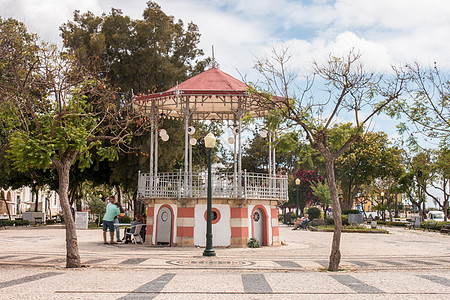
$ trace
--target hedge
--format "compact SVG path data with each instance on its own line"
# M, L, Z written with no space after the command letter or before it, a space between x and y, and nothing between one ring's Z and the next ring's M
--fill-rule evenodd
M341 215L342 223L342 225L346 226L349 225L348 219L348 215ZM327 218L326 220L326 224L329 225L334 225L334 219L332 218Z
M27 220L0 220L0 226L20 226L29 225L29 221Z
M308 215L308 218L311 220L318 218L320 218L321 213L320 209L319 209L315 207L310 207L310 209L309 207L307 211Z
M435 230L439 230L445 225L450 224L450 222L437 222L429 221L425 221L421 223L421 228Z

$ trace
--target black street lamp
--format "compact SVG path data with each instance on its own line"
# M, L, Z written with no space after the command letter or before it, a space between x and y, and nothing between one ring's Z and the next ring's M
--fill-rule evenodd
M385 221L385 214L384 199L384 192L381 192L380 196L381 194L381 198L382 214L383 221Z
M418 207L419 217L422 222L423 220L423 214L421 204L422 198L421 191L422 193L421 184L421 179L423 174L421 170L418 170L417 174L418 180L418 189L419 187L418 194L419 194ZM424 207L425 209L425 205L423 205Z
M207 220L206 243L206 247L203 253L203 256L217 256L213 248L212 237L212 189L211 158L211 154L212 150L215 146L216 139L210 131L205 137L205 146L208 150L208 174L207 197Z
M298 219L299 215L299 186L301 182L302 181L298 178L297 177L295 181L296 187L296 216Z

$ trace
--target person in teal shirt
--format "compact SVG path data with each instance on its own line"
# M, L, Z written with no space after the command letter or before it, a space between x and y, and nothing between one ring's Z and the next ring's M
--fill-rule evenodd
M112 205L108 205L106 209L106 212L103 219L103 234L104 244L109 244L107 243L106 234L108 227L110 231L110 236L111 240L110 244L116 244L113 239L114 239L114 218L119 215L120 215L120 211L118 207L115 204L115 199L114 197L110 197L110 201Z

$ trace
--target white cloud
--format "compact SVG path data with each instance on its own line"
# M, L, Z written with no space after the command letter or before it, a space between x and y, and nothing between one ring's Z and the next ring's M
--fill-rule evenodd
M450 27L450 0L376 0L339 0L333 1L321 0L303 1L277 0L158 0L163 11L186 23L192 21L197 24L202 35L200 46L208 56L211 52L211 45L215 45L216 57L223 70L237 77L236 67L244 74L252 74L252 66L255 60L253 55L259 56L278 43L290 44L295 51L295 57L301 67L308 65L312 58L319 59L329 53L335 53L354 46L359 47L370 67L383 70L388 69L390 64L402 64L408 61L418 61L423 63L438 62L443 69L450 69L450 43L447 38ZM111 7L120 8L125 14L140 19L146 4L143 0L81 0L77 1L65 0L1 0L0 5L2 17L11 16L23 21L31 31L36 32L43 38L54 42L59 40L59 25L73 18L73 12L76 8L82 12L90 10L97 14L110 11Z

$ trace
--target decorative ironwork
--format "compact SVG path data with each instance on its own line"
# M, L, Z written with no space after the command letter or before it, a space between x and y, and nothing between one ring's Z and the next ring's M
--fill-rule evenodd
M277 175L269 174L244 172L241 176L240 185L236 185L235 173L227 173L213 172L212 177L212 190L213 198L234 198L257 199L271 199L284 201L288 201L288 182L287 175ZM178 199L187 198L206 198L207 194L207 171L191 175L180 172L176 173L158 173L156 177L151 176L147 173L139 173L138 198L174 198ZM185 182L186 176L189 176Z

